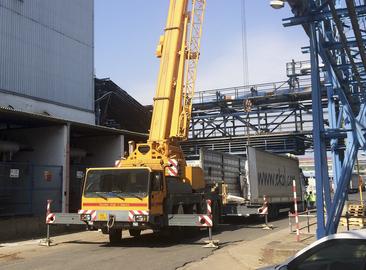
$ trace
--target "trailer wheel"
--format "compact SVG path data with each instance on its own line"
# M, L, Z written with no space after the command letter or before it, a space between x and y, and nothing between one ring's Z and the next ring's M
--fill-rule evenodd
M122 238L122 229L110 229L109 232L109 240L111 245L114 245L120 243Z
M130 236L135 237L139 237L141 234L141 229L129 229L129 232Z
M270 220L274 220L274 219L278 218L279 214L279 209L277 205L271 204L269 207L269 213L268 217Z
M207 203L205 199L203 197L201 201L202 202L197 203L196 206L196 213L201 214L203 214L207 212Z

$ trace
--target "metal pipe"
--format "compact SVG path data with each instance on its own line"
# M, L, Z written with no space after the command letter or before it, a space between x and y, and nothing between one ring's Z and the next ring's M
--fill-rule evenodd
M135 150L136 145L134 141L129 141L128 143L129 149L128 147L129 151L130 156Z
M20 144L16 142L6 141L2 141L1 139L0 144L0 152L18 152L20 149Z

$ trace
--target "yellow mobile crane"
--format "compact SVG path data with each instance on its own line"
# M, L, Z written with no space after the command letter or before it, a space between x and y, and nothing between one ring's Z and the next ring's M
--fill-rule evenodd
M130 152L128 158L119 160L117 166L112 168L92 168L87 170L82 199L82 208L79 212L81 219L108 234L111 243L120 241L122 229L128 229L132 236L138 236L142 230L147 228L158 230L172 226L200 226L196 216L201 213L205 213L205 207L206 199L212 199L214 212L218 212L219 204L219 194L211 188L207 189L204 181L202 169L198 167L191 167L187 165L180 146L180 142L187 139L189 127L196 76L205 6L205 0L171 0L166 26L157 46L156 55L160 60L160 67L148 142L135 145L130 141Z

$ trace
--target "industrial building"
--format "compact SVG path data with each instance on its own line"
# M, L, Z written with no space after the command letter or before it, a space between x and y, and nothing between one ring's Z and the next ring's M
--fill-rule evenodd
M96 88L94 81L94 1L75 0L59 1L40 0L31 1L5 0L0 2L0 155L1 159L0 168L0 217L21 216L44 217L47 199L53 200L53 210L67 212L76 212L80 207L80 197L83 176L86 168L93 166L113 166L115 161L123 155L127 141L133 139L138 141L144 139L147 128L145 123L133 126L124 123L121 117L126 111L117 112L118 117L105 105L114 102L117 97L111 97L106 104L103 99L95 99L101 82L113 84L114 88L119 88L111 81L96 80ZM124 109L142 110L143 107L126 93L121 97L122 90L114 90L114 95L120 95L118 101L130 104ZM95 104L100 110L104 120L103 125L108 126L108 119L117 118L119 129L95 125ZM103 88L108 92L108 85Z
M94 125L94 62L93 50L94 44L93 1L74 0L60 1L21 1L8 0L0 2L0 47L1 51L0 68L0 106L7 108L35 113Z
M151 116L149 109L138 102L109 78L99 79L95 78L95 108L96 124L113 128L123 129L136 132L148 133L147 132L150 126Z

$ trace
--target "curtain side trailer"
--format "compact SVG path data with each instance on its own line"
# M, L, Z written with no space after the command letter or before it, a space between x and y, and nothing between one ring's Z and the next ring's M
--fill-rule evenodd
M295 179L298 203L302 201L302 192L304 183L301 183L300 178L299 162L296 158L279 155L256 149L252 147L248 147L246 157L218 152L213 150L201 149L199 159L186 161L192 166L197 166L203 169L205 181L208 186L223 185L221 216L247 216L259 214L258 209L263 206L264 200L264 195L269 204L268 213L270 218L276 218L280 212L291 210L294 206L293 183Z

